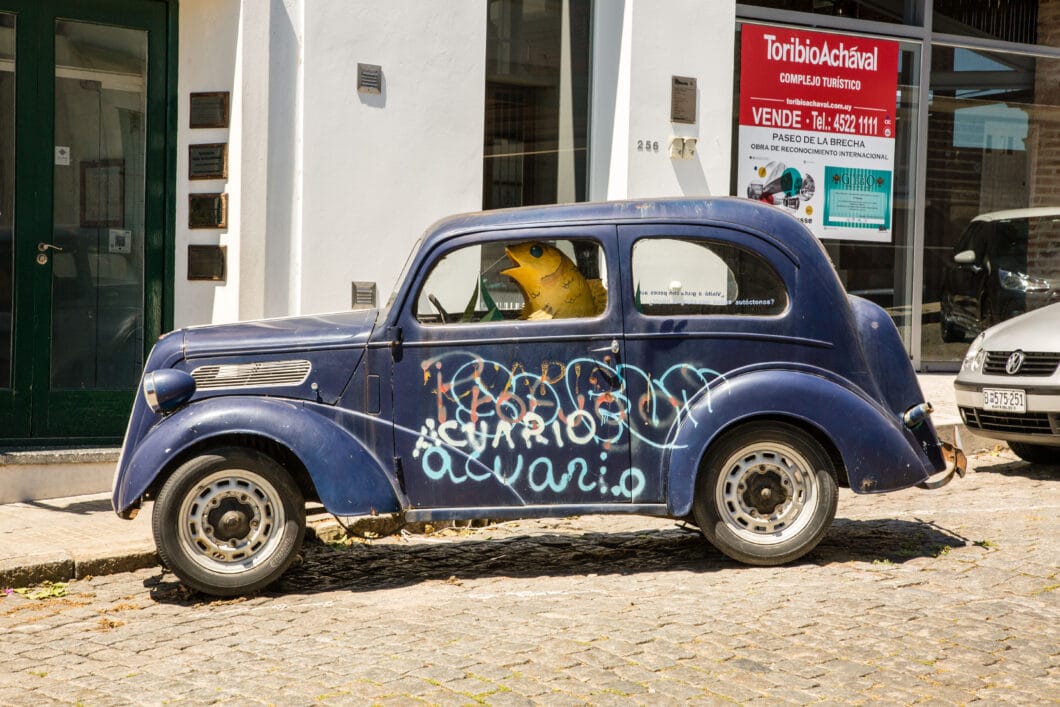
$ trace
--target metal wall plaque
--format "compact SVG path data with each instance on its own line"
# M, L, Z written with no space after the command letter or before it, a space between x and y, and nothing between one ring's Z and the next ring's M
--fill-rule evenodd
M203 144L189 145L188 178L192 180L215 179L227 179L228 155L228 143L213 143L211 144Z
M226 247L211 245L188 245L188 256L187 279L197 281L224 281L226 277Z
M205 194L189 194L189 210L188 227L192 229L211 228L227 228L227 194L221 193L207 193Z
M229 128L229 92L203 92L190 94L190 110L189 127L193 129L202 128Z
M672 76L671 105L671 123L693 124L696 122L697 106L697 79L690 77Z

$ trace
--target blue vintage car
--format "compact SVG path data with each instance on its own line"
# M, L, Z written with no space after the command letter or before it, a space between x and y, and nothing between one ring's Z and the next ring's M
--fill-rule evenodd
M887 312L844 291L820 242L791 216L748 200L717 198L546 206L455 216L433 226L418 244L391 300L382 309L184 329L161 338L149 358L124 445L112 497L117 514L130 519L145 499L154 499L153 530L161 559L189 586L218 596L254 591L279 578L299 550L305 527L305 499L319 500L333 515L403 513L406 520L503 519L603 513L640 514L684 519L697 525L711 544L740 562L767 566L797 559L815 547L834 519L839 484L861 493L941 485L964 470L963 454L939 442L905 349Z

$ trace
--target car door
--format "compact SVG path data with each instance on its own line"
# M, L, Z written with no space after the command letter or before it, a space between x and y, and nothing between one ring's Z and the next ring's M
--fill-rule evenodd
M615 296L618 277L614 225L515 229L497 234L466 235L443 242L425 260L397 317L403 338L393 369L395 448L412 508L499 508L568 505L581 507L630 503L642 483L629 470L629 448L618 367L621 351L621 301Z
M950 260L946 264L946 273L944 285L944 297L948 297L954 318L966 327L976 328L979 322L981 301L989 266L986 261L986 252L987 238L991 227L990 223L976 221L970 225L955 247Z
M630 401L631 464L642 471L645 481L639 501L652 504L665 500L667 466L679 425L702 423L688 413L704 398L710 413L710 394L724 384L725 378L738 369L775 361L796 360L807 353L792 344L791 323L786 315L790 299L786 282L793 282L797 272L792 261L774 247L730 229L680 224L619 226L625 299L633 304L625 308L625 345L622 371Z

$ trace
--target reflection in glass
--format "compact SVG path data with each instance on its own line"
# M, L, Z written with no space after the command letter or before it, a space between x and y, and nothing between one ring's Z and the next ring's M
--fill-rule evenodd
M1030 44L1038 43L1039 5L1049 4L1050 0L1043 3L1038 0L1006 0L1002 2L975 0L933 0L933 30L938 33L978 37L988 37L1011 42Z
M739 0L742 4L767 8L873 21L910 24L914 24L913 5L909 0Z
M15 16L0 12L0 388L11 388L12 375L14 262L13 258L15 159Z
M940 335L944 343L964 342L968 337L999 322L1056 301L1060 271L1054 259L1031 257L1030 245L1046 243L1060 244L1060 206L999 211L976 215L953 249L952 257L946 260L941 291Z
M525 205L584 201L587 193L587 158L591 10L591 0L541 0L532 3L513 0L491 0L488 6L483 197L484 209Z
M936 47L933 52L931 109L929 118L925 236L923 359L938 361L960 361L970 339L987 326L1060 299L1060 159L1060 61L971 49Z
M913 260L914 208L914 186L919 84L919 45L900 41L896 97L892 231L890 242L851 241L838 239L822 239L822 244L827 251L845 288L851 293L869 299L887 310L898 328L907 349L912 347ZM732 193L736 193L736 174L740 158L738 154L739 114L734 110L733 125ZM740 32L738 27L735 55L737 59L734 104L739 106L740 88Z
M887 310L896 324L908 350L912 345L912 281L913 259L915 156L918 106L917 50L903 43L899 56L899 68L895 139L894 192L892 243L878 243L835 240L823 240L824 244L848 292L872 300Z
M135 387L142 365L144 199L147 34L143 31L61 20L56 22L55 145L68 148L69 163L54 166L53 244L59 248L52 254L52 302L51 379L54 389L117 389Z

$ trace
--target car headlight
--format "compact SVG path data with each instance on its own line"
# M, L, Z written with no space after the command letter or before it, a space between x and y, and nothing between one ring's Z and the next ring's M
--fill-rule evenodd
M961 371L974 373L981 370L986 357L986 351L981 347L985 338L985 331L977 336L970 346L963 360L961 367Z
M1016 271L1012 271L999 268L998 272L1001 286L1006 289L1023 292L1028 292L1047 291L1050 287L1050 283L1043 279L1029 276L1028 274Z
M150 372L144 376L143 385L143 393L148 406L156 413L170 412L187 402L195 392L196 384L191 375L183 371L175 369L163 369Z

